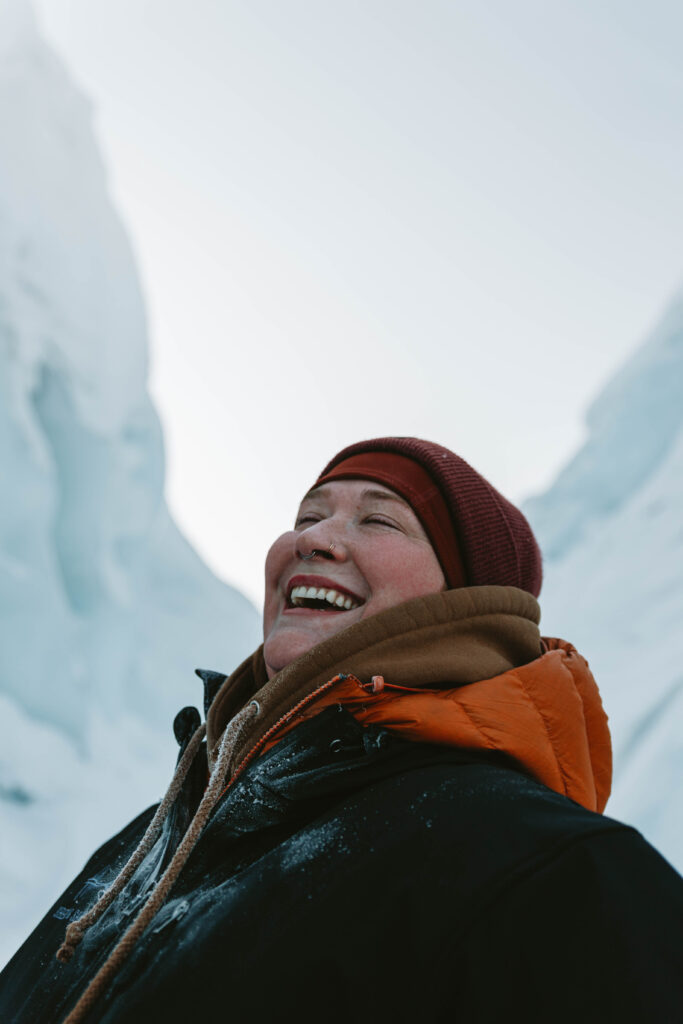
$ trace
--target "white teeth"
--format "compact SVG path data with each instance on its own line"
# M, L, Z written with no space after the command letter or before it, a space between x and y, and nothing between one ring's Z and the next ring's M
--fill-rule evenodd
M297 606L302 606L304 601L309 600L323 600L327 602L332 606L340 609L349 610L359 606L362 602L356 600L350 597L347 597L333 589L310 587L303 585L292 588L290 595L290 599L291 603Z

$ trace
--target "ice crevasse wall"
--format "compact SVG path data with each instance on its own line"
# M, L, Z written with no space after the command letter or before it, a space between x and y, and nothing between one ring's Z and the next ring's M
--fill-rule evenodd
M0 0L0 835L0 900L4 942L16 944L94 845L157 796L173 763L174 749L170 722L181 705L201 702L201 686L192 673L197 664L229 670L260 641L258 613L243 596L214 577L176 529L163 500L164 460L161 427L147 391L147 341L144 305L129 242L108 196L106 174L93 136L91 107L37 32L30 7L21 0Z
M610 721L615 757L614 788L606 813L635 825L677 868L683 868L683 541L683 292L675 297L652 332L596 398L588 412L586 441L547 492L524 506L544 551L546 580L541 600L544 632L568 637L587 657L597 679Z

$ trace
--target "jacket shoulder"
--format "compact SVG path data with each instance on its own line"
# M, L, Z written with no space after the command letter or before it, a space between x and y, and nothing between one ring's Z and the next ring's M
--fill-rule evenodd
M648 1021L667 1022L677 1019L683 1000L683 882L678 874L636 830L622 826L609 828L576 837L546 857L514 873L459 933L455 927L435 955L433 970L436 979L455 957L462 967L452 1015L463 1020L506 1020L511 1005L528 1022L552 1020L559 1024L601 1024L605 1021L637 1022ZM496 985L487 984L491 964L496 964Z

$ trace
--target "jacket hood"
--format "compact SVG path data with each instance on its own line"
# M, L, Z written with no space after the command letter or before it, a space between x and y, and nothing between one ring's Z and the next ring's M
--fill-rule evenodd
M587 664L571 644L558 640L542 640L538 628L540 609L533 596L515 587L467 587L415 599L360 622L318 645L268 681L261 647L220 686L207 715L207 741L210 765L228 721L250 700L257 702L259 713L239 740L233 763L238 764L258 749L261 753L297 724L332 704L343 704L360 722L379 724L415 740L505 754L532 777L590 809L603 811L611 786L611 745L607 722L595 681ZM373 675L381 675L384 688L374 694L368 685Z
M304 708L263 746L264 751L280 739L285 732L333 704L342 705L362 724L378 724L411 740L456 747L462 750L505 753L517 767L538 781L592 811L603 812L611 788L611 748L610 737L597 686L585 660L569 642L549 638L544 641L548 649L545 654L526 665L478 682L448 689L416 689L385 684L376 692L351 675L342 679Z

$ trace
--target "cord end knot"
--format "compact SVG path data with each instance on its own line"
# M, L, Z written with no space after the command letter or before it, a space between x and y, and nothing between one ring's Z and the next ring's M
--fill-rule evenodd
M76 948L83 938L84 931L79 921L73 922L67 927L64 940L56 954L56 958L63 963L68 963L74 954Z

